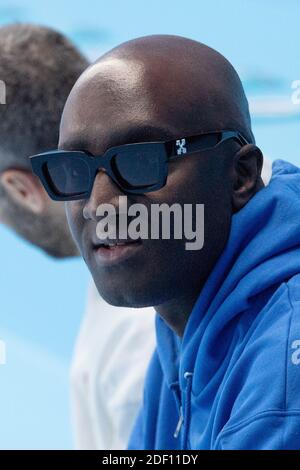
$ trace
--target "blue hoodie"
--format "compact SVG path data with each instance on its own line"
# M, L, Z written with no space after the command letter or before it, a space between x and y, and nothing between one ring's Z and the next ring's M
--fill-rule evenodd
M282 160L273 162L271 182L251 199L245 207L233 216L228 242L205 284L188 320L182 340L178 338L157 314L156 320L157 346L148 369L145 385L143 405L133 430L128 449L300 449L300 169Z

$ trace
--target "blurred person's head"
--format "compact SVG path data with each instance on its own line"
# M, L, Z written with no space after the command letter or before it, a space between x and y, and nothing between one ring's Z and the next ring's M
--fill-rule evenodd
M111 304L134 307L156 306L158 311L176 330L180 332L203 285L224 248L228 239L232 215L242 209L263 185L261 178L262 154L256 146L252 132L247 100L240 79L232 66L221 54L205 45L189 39L173 36L150 36L127 42L108 52L82 74L69 95L62 117L59 146L63 150L83 150L94 155L101 155L109 148L131 143L174 140L226 129L239 131L249 143L244 146L232 139L213 149L169 162L167 184L154 192L128 195L128 207L135 203L143 203L147 208L153 204L205 204L204 247L197 251L185 250L186 239L145 239L126 251L124 247L100 245L95 236L99 219L96 212L99 205L108 203L118 208L118 198L124 191L103 171L97 172L89 199L67 202L67 215L74 238L92 274L101 296Z
M0 80L5 83L6 96L5 103L0 105L0 221L8 226L24 238L54 257L65 257L77 255L77 250L70 235L65 215L63 203L54 202L49 198L37 177L32 174L28 156L48 149L57 147L60 117L67 97L77 78L88 65L87 61L75 46L61 34L49 28L30 24L11 24L0 28Z

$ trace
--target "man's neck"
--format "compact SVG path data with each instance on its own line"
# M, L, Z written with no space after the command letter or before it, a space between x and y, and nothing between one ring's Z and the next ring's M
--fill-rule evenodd
M161 305L155 306L155 309L160 316L168 325L179 337L183 336L186 324L191 313L194 305L199 295L199 290L197 293L191 294L187 296L177 297Z

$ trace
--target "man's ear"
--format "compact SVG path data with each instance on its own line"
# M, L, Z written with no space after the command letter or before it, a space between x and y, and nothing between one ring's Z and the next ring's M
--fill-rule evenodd
M261 177L261 171L263 163L263 154L259 148L252 144L249 144L244 146L235 154L233 164L233 175L232 198L232 204L233 212L239 211L242 207L246 205L247 203L256 192L264 186Z
M36 214L39 214L43 212L46 206L46 200L45 193L37 177L28 170L24 169L8 169L1 173L0 178L0 182L11 199L20 206L22 206L26 209Z

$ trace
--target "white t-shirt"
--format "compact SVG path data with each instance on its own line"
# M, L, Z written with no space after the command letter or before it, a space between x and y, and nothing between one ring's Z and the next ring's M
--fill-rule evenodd
M266 187L269 183L272 175L272 161L270 160L265 156L264 155L262 171L261 173L261 177Z
M134 423L142 399L144 378L149 361L155 347L154 308L135 309L115 307L108 304L100 297L94 284L89 289L87 307L76 343L71 371L71 400L74 438L76 449L98 450L103 449L126 449L130 433Z

